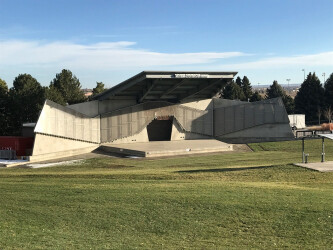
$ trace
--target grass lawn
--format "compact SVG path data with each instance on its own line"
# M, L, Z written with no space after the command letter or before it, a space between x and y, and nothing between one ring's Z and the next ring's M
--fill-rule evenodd
M301 141L277 143L258 143L250 145L254 152L159 159L133 159L105 158L91 159L79 164L40 169L0 169L0 249L18 249L64 248L97 249L112 248L116 249L149 248L179 249L188 248L210 249L223 248L252 248L333 249L333 173L321 173L294 166L290 163L301 161ZM306 141L306 152L310 154L310 161L320 161L321 140ZM333 160L333 142L326 141L327 160Z

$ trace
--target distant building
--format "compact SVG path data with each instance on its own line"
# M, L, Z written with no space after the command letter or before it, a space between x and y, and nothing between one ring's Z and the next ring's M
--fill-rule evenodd
M84 88L86 89L82 89L82 90L84 94L86 98L87 96L87 98L93 94L93 90L92 89Z

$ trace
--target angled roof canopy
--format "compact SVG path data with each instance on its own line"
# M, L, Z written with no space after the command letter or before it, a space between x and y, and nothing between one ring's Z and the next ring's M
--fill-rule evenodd
M138 103L146 101L164 100L171 102L179 102L188 99L206 99L215 96L227 83L233 79L237 72L204 72L182 71L144 71L94 97L95 100L118 99L136 99Z

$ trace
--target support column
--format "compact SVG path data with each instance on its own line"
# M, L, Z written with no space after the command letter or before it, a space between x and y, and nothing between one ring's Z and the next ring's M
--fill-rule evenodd
M324 142L325 138L323 136L322 141L322 153L321 162L325 162L325 147Z
M304 146L304 136L302 139L302 163L305 163L305 159Z

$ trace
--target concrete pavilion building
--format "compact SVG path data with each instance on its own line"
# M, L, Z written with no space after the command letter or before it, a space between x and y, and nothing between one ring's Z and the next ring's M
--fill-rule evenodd
M280 98L251 103L217 98L220 91L233 79L237 72L178 72L144 71L94 97L92 101L66 106L60 105L48 100L45 103L35 128L35 140L31 160L42 160L63 157L92 151L100 146L117 148L122 152L120 145L138 145L145 142L147 146L154 141L168 141L175 142L192 140L196 143L200 140L216 140L225 144L230 143L243 143L263 141L289 140L293 137L284 105Z

